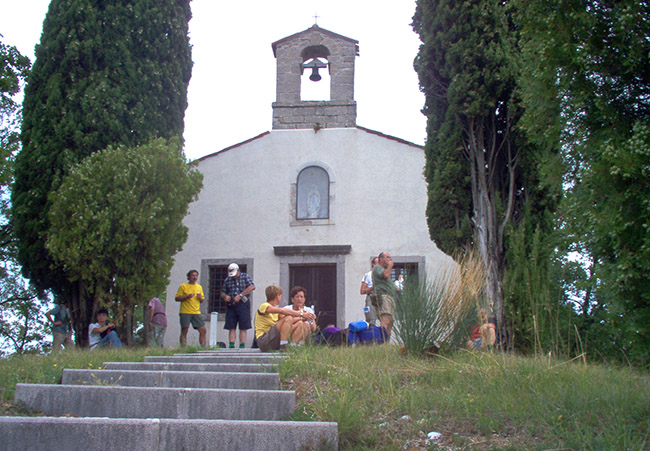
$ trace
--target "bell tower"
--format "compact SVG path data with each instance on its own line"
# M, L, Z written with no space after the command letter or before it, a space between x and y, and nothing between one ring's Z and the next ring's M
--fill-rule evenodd
M282 39L272 44L272 48L277 61L276 102L272 103L273 111L273 129L311 129L352 127L356 126L356 103L354 99L354 69L355 57L359 55L358 41L337 34L324 29L315 24L311 28ZM330 81L330 100L306 101L301 100L301 77L304 72L310 73L310 82L317 83L321 82L321 74L328 70Z

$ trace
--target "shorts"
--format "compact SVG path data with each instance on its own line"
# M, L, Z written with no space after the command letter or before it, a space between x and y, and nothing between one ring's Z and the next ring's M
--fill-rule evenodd
M387 294L382 293L375 296L376 301L377 303L376 307L377 315L380 319L382 315L389 315L394 318L394 301L393 297Z
M179 314L180 318L180 323L181 329L188 329L191 323L195 330L205 326L204 322L200 314L186 314L183 313Z
M232 306L228 306L226 309L226 316L224 328L226 330L230 330L237 329L238 324L240 330L246 330L251 329L251 323L250 304L249 302L243 303L239 302Z
M270 350L279 350L280 346L280 331L275 324L271 329L258 338L257 339L257 344L259 348L262 352L266 352Z
M372 303L371 296L367 294L366 298L365 305L364 309L365 319L370 325L375 325L377 320L378 320L376 311L374 306Z
M475 350L481 350L482 348L482 343L483 339L484 338L480 337L475 339L472 341L472 348Z

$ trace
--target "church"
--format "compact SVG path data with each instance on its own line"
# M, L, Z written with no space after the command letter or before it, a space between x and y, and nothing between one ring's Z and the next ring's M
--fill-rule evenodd
M174 299L177 287L185 281L188 270L197 268L206 299L201 306L209 337L215 337L209 321L218 313L216 341L227 342L227 331L223 330L226 304L220 299L220 290L230 263L234 263L251 276L256 286L249 303L252 316L265 299L264 290L267 285L278 284L284 289L283 303L287 303L289 290L297 284L307 288L307 306L313 305L321 327L333 324L342 328L352 321L364 319L365 296L359 294L362 276L370 269L371 258L384 251L390 252L395 263L393 278L432 277L450 260L429 238L426 220L427 186L423 175L425 156L422 146L357 125L354 92L355 57L359 55L358 41L315 26L271 44L277 63L276 100L272 105L272 130L198 159L198 169L204 176L204 186L183 222L189 229L187 242L175 258L166 295L166 307L169 324L164 346L177 346L180 333L178 317L179 305ZM329 79L329 99L308 101L300 96L303 83L324 83L323 76ZM190 329L188 344L198 344L198 333ZM252 329L247 335L247 347L251 346L254 334Z

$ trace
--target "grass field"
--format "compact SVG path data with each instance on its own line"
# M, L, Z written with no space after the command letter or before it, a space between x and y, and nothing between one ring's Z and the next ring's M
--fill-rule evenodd
M634 369L585 364L582 360L564 361L514 356L498 353L477 353L461 352L449 357L417 358L401 354L398 346L378 346L341 348L305 347L291 349L289 358L281 365L280 372L283 388L296 390L297 407L293 420L338 421L340 449L525 450L650 450L650 376ZM146 355L171 354L179 350L131 349L63 352L59 354L38 356L15 356L0 361L0 385L3 390L1 415L21 415L21 411L12 405L15 383L59 383L63 368L100 368L104 361L142 361ZM436 441L426 439L429 432L438 432L442 437Z

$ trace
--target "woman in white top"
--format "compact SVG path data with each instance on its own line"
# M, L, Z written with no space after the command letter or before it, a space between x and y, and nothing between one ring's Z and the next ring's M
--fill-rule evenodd
M290 291L291 307L293 310L305 313L316 314L312 308L305 306L306 296L306 289L300 286L295 286ZM307 321L295 321L292 327L291 336L295 336L298 334L303 337L306 338L312 333L316 331L317 326L315 320L311 320Z

